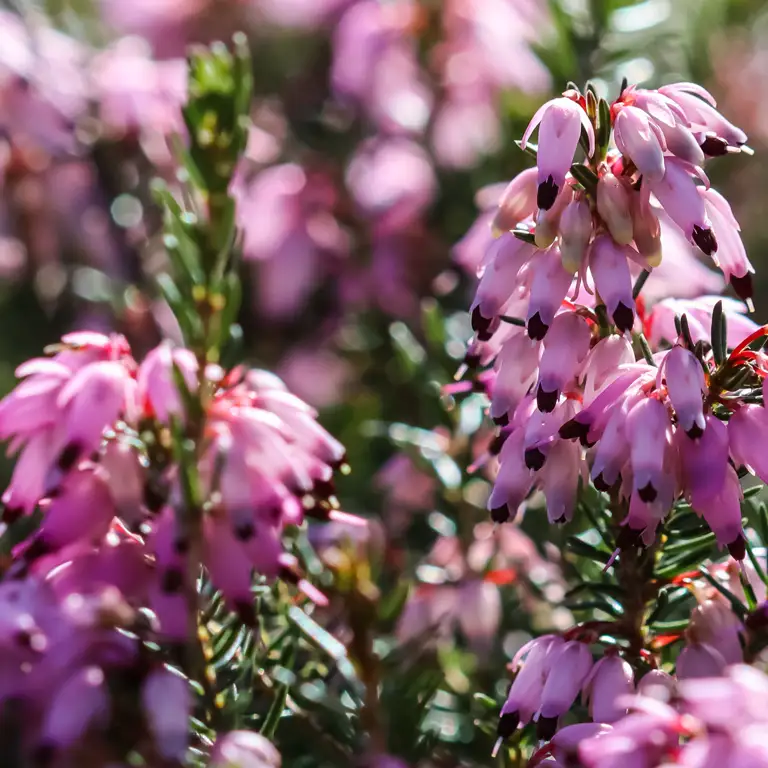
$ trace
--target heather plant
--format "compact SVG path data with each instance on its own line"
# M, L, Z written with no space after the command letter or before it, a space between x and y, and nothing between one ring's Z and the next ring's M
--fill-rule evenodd
M208 766L212 768L463 768L538 765L608 768L626 760L646 768L672 764L761 763L768 589L764 382L767 376L759 252L754 210L760 196L759 118L733 69L743 57L759 63L759 23L749 45L728 26L760 15L745 3L489 0L185 0L145 4L105 0L95 7L0 13L6 44L0 47L0 230L1 312L10 314L0 369L20 363L0 405L0 432L13 466L2 496L0 552L0 764L11 766ZM724 42L696 26L717 8Z
M585 564L570 594L582 598L571 607L578 620L568 630L537 635L518 650L512 662L513 681L499 715L497 750L538 740L530 761L605 766L630 755L644 765L711 760L714 747L695 744L701 730L714 728L716 705L744 685L764 685L764 676L733 665L757 661L764 645L762 600L765 592L764 503L746 500L741 480L751 474L767 480L762 460L766 329L745 317L752 305L751 266L740 238L738 224L727 201L712 188L702 167L706 158L748 151L746 135L718 112L712 95L698 85L682 82L647 91L624 83L613 102L598 96L592 84L583 93L574 85L536 112L519 145L536 156L536 169L522 171L500 194L478 270L480 278L472 311L474 337L458 376L473 372L475 389L487 391L497 432L485 460L495 457L499 467L487 505L496 524L513 525L519 514L534 514L536 492L542 492L549 522L560 526L583 514L590 526L566 545ZM645 303L642 288L665 259L679 257L665 246L669 228L688 244L687 259L709 256L745 303L708 296L679 301L670 285L668 299ZM694 678L723 678L723 682L687 683ZM748 491L753 499L763 487L753 485ZM726 560L718 560L715 549L726 550ZM529 140L537 127L537 147Z

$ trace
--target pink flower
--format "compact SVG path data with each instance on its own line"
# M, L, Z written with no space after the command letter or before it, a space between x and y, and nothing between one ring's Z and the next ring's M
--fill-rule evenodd
M717 263L723 272L727 281L731 283L739 296L746 300L751 299L752 294L751 273L755 272L748 258L739 233L740 227L732 212L730 205L718 192L711 188L698 190L703 199L706 212L712 221L713 227L718 239L719 246L717 256Z
M721 140L726 146L739 147L746 143L747 137L745 133L725 119L715 108L716 104L710 95L698 86L688 83L675 83L660 88L659 92L678 104L694 130L699 130L704 134L703 143L709 154L718 154L719 152L713 151L712 144Z
M706 391L704 372L697 358L688 350L680 346L675 346L664 356L663 371L670 400L678 416L679 423L691 439L699 438L705 429L702 396Z
M742 302L728 297L714 296L702 296L694 300L676 299L665 299L654 305L646 321L646 337L655 348L662 339L673 343L677 338L674 317L686 315L691 338L694 343L709 339L712 322L712 314L716 304L721 303L723 312L727 320L727 333L726 344L729 349L735 348L739 342L758 329L758 324L745 315L747 308Z
M613 653L605 656L595 664L585 683L582 695L589 707L590 716L597 723L614 723L626 714L627 709L617 703L634 692L634 673L632 667L624 660Z
M112 427L120 416L132 418L135 408L134 364L123 338L82 333L65 336L61 350L50 359L34 359L20 366L16 374L24 379L0 404L0 438L12 438L11 451L21 451L12 480L3 497L6 505L29 512L43 495L56 487L62 475L82 458L99 449L105 429Z
M523 136L522 147L524 148L534 129L540 124L537 160L538 174L537 206L545 210L551 208L563 186L566 174L570 168L579 139L582 126L589 138L589 152L590 156L594 153L595 141L594 129L585 112L577 103L568 98L560 97L547 102L535 113Z
M212 752L209 768L281 768L281 759L276 747L264 737L255 731L239 730L220 734L217 739Z
M531 339L540 340L544 338L571 284L572 275L563 268L560 250L557 245L553 245L545 252L537 257L534 263L534 270L530 290L530 298L526 318L528 334Z
M630 445L630 451L633 474L633 488L642 501L650 503L656 499L663 485L662 477L665 473L665 459L670 423L666 408L659 400L649 397L644 397L626 415L626 432Z
M593 227L592 216L589 206L583 197L578 197L568 204L563 213L560 220L561 256L564 268L570 272L577 272L584 261L592 234Z
M364 0L350 6L339 21L333 36L333 58L331 70L331 85L338 98L358 106L382 129L388 132L421 132L427 124L432 104L432 97L419 68L415 38L407 31L416 8L407 0L403 0L384 7L373 0Z
M563 645L562 637L554 635L543 635L532 640L519 650L513 661L513 670L517 672L506 701L502 708L497 733L502 738L507 738L512 735L519 725L525 725L531 721L541 705L541 699L547 678L552 668L552 661L557 658Z
M514 229L518 223L529 217L534 213L536 206L537 172L533 167L523 171L519 174L507 185L498 201L498 206L492 222L493 228L502 232Z
M639 171L648 181L655 182L659 181L663 178L665 169L664 152L667 147L667 143L661 128L654 122L640 109L630 106L625 106L619 111L614 123L614 134L617 146L622 153L634 162Z
M417 220L431 202L436 190L436 182L429 158L419 145L404 138L375 138L361 144L349 165L346 175L347 187L364 213L389 227L402 227Z
M634 323L635 302L632 293L632 281L626 258L631 258L631 245L620 246L607 235L599 235L592 243L589 260L590 269L597 289L616 325L622 331L630 331Z
M570 312L563 312L555 317L543 342L543 350L539 363L539 375L537 389L537 402L540 410L548 412L553 411L561 392L569 381L574 377L589 351L591 339L591 333L588 323L580 316Z
M727 664L735 664L743 662L744 658L743 645L743 637L744 627L724 599L717 598L702 600L692 612L690 623L685 635L691 641L706 644L720 653Z
M725 671L726 663L722 655L717 650L706 644L700 643L693 643L685 646L678 656L676 664L676 676L681 680L696 678L706 678L717 677Z
M593 666L593 660L588 644L572 640L565 643L555 651L549 665L549 670L541 695L540 705L537 714L537 734L539 738L550 739L554 734L559 716L566 713L575 701Z
M179 370L190 393L197 391L197 360L191 351L180 348L174 349L169 343L163 342L147 354L140 366L137 377L137 394L139 401L146 412L155 416L161 423L169 424L172 416L181 417L184 413L183 404L176 383L173 370L175 365Z
M731 452L736 463L745 466L756 474L764 482L768 482L768 454L760 448L768 437L768 412L764 406L752 404L742 405L733 415L728 424L728 430Z
M684 233L688 239L696 244L707 256L717 252L718 244L702 199L686 164L674 158L669 158L666 163L666 170L662 181L648 182L651 191L661 204L670 217Z
M162 757L171 760L181 760L185 754L189 739L189 715L192 708L192 698L189 682L182 676L164 667L159 667L149 673L142 686L141 694L143 707L148 719L148 724Z

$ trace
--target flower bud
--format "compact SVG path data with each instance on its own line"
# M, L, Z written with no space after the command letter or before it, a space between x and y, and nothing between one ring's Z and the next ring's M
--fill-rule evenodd
M586 200L579 198L569 203L563 212L560 221L560 228L561 240L560 247L563 266L567 271L572 273L578 270L584 258L593 231L592 215Z
M633 229L630 211L630 192L623 181L610 172L606 172L600 178L597 185L597 209L599 214L615 242L621 245L629 245L633 239Z

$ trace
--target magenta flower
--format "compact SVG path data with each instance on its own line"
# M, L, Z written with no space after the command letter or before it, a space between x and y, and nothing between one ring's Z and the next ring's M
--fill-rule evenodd
M622 331L630 331L634 323L635 303L632 294L632 282L627 259L632 246L620 246L610 237L604 235L596 237L592 244L589 257L589 265L596 287L616 325Z
M501 232L509 231L515 228L518 223L533 215L537 205L536 199L537 193L537 170L532 168L523 171L519 174L507 185L498 201L498 205L492 224L493 228Z
M179 369L190 392L197 391L197 376L198 364L193 352L180 348L174 349L169 343L163 342L154 349L150 351L139 367L137 378L137 395L142 408L146 414L152 415L162 423L169 424L172 416L179 417L183 416L183 404L173 374L174 365Z
M693 242L707 255L711 255L718 250L718 243L702 199L691 175L689 167L681 161L671 157L666 163L666 170L663 178L658 182L649 181L648 184L652 193L659 201L668 215L683 232L689 240Z
M701 87L690 83L675 83L660 88L659 92L670 99L678 105L694 130L703 134L701 143L705 153L711 155L724 154L728 147L739 148L746 143L747 137L745 133L725 119L715 108L716 104L713 98Z
M593 666L593 659L588 645L580 641L572 640L566 642L554 651L549 666L549 670L541 695L540 703L536 718L537 722L537 734L539 738L548 739L553 736L557 726L557 719L568 711L575 701Z
M531 721L541 705L541 699L546 681L551 671L553 661L558 655L564 643L561 637L554 635L543 635L532 640L517 652L512 667L517 673L508 694L507 700L502 708L497 732L500 738L509 738L519 725L525 725Z
M538 407L541 411L552 412L563 389L575 376L590 349L591 331L587 321L575 313L563 312L555 317L543 342L543 350L539 362L539 377L536 391Z
M589 152L590 156L594 153L595 143L594 129L584 109L570 98L560 97L547 102L535 113L522 138L523 149L535 128L539 125L539 136L537 160L538 178L537 206L545 210L552 207L564 184L566 175L571 165L579 140L581 129L585 129L589 142Z
M123 337L77 332L64 337L61 350L50 359L34 359L20 366L16 374L24 380L0 402L0 438L12 438L11 451L21 451L12 480L3 497L5 505L29 513L40 498L57 486L62 474L100 447L104 430L113 426L120 416L130 416L135 409L134 364Z
M527 328L529 337L534 340L540 340L544 338L572 282L572 275L563 267L561 254L558 245L554 245L544 253L538 256L533 265L533 276L530 286L530 298L526 315Z
M715 648L703 643L690 643L684 648L677 657L676 666L676 674L679 680L698 678L709 678L721 676L726 667L726 663L722 655Z
M657 182L663 178L665 170L664 152L667 148L667 142L660 126L654 122L639 108L625 105L618 113L614 122L614 136L618 149L635 164L638 170L648 181Z
M590 715L596 723L613 723L622 718L627 713L627 708L619 703L634 692L634 672L631 666L625 660L614 654L608 654L596 663L584 684L583 697L588 704Z
M670 400L677 414L679 423L689 437L694 439L701 436L705 428L705 420L703 410L702 394L706 392L704 372L700 363L692 353L680 346L675 346L664 356L663 371Z
M597 201L597 210L608 230L612 239L619 245L627 246L633 241L633 222L631 213L632 201L630 190L625 180L609 172L600 175L597 185L596 195Z

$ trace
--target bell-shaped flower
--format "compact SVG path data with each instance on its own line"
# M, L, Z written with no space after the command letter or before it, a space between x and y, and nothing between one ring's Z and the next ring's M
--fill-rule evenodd
M755 404L744 404L731 417L728 423L728 434L731 454L737 466L745 466L760 478L764 482L768 482L768 452L764 449L768 442L768 410L763 406Z
M538 148L537 155L538 180L537 203L538 207L546 210L553 206L563 186L566 174L571 166L583 127L588 138L590 156L594 153L595 145L594 129L584 109L571 99L559 97L544 104L534 115L523 136L521 145L524 149L535 128L539 126Z
M579 641L573 640L565 643L556 653L551 662L551 666L541 696L541 701L537 716L537 735L543 739L551 739L556 729L557 719L568 711L575 701L593 666L593 659L588 645Z
M565 270L562 264L560 249L556 244L546 251L536 256L534 262L534 271L531 286L529 304L526 318L528 333L531 339L540 340L544 338L551 324L567 293L572 281L572 274Z
M702 395L707 391L703 369L699 361L693 353L681 346L675 346L664 357L662 368L670 400L675 410L679 424L690 438L700 437L706 426L703 409Z
M692 611L689 626L686 632L687 639L700 643L704 643L720 652L727 664L736 664L744 662L744 626L726 601L718 595L711 599L706 599L699 603Z
M498 232L506 232L515 228L518 223L531 216L536 209L537 181L537 169L529 168L518 174L505 188L498 203L498 207L492 220L492 229Z
M237 730L219 734L212 752L208 768L281 768L281 755L273 744L265 737L255 731L243 730Z
M583 698L588 705L591 718L596 723L613 723L622 718L627 712L627 708L617 703L634 693L634 671L629 663L615 654L611 654L605 656L596 663L585 682L582 694Z
M491 417L498 423L505 423L536 380L541 344L530 340L521 329L508 338L495 361L496 378L494 384L491 405Z
M620 245L627 245L633 241L633 225L631 213L631 191L625 180L616 176L610 172L606 172L600 176L597 186L597 211L608 229L614 241Z
M623 332L629 331L633 327L635 314L635 303L632 293L632 281L627 259L634 257L629 254L631 246L618 246L612 238L606 235L599 235L592 243L589 260L590 268L597 289L617 327Z
M163 758L170 761L179 761L183 759L189 740L189 718L193 702L188 680L164 667L159 667L151 671L143 683L141 691L141 698L148 725L158 751Z
M174 375L174 367L178 368L189 391L194 392L197 388L197 373L198 365L194 354L189 350L181 348L174 349L169 342L163 342L147 354L140 366L137 377L137 395L140 406L148 415L156 417L161 423L168 424L172 416L182 417L184 410Z
M711 255L718 250L718 243L702 199L691 173L691 166L675 158L667 158L666 169L663 179L659 181L647 181L650 189L669 216L683 232L688 240L694 243L707 255Z
M562 523L572 520L578 489L578 484L582 466L582 451L578 443L565 440L556 440L550 449L542 473L542 488L546 501L548 520L553 523Z
M698 678L715 678L721 676L725 670L727 664L719 651L704 643L692 643L686 645L678 656L676 663L676 675L679 680L686 680Z
M747 135L740 129L731 123L717 110L713 99L706 100L702 98L701 90L692 91L689 83L676 83L661 87L658 91L678 104L683 111L693 130L699 129L714 136L723 141L729 146L740 147L747 142Z
M588 204L583 197L573 198L564 210L560 219L560 244L561 256L564 268L569 272L574 273L578 271L584 260L593 230L592 214Z
M547 209L539 209L536 215L534 235L535 245L541 249L546 249L553 243L559 233L561 219L563 212L574 198L571 185L566 185L559 195L551 208Z
M725 479L720 490L717 494L700 499L695 507L696 511L703 516L716 538L719 545L728 548L729 553L737 560L743 560L745 553L744 535L742 526L741 505L743 494L737 473L732 466L727 465Z
M501 738L509 738L520 725L525 725L530 722L540 705L545 682L551 666L551 662L563 646L562 638L555 635L543 635L532 640L521 650L512 665L518 670L501 711L497 732Z
M474 301L470 309L473 329L481 341L488 340L498 325L497 318L509 298L513 294L520 269L535 253L536 249L508 232L492 242L489 251L491 258L479 282Z
M640 194L633 195L631 201L631 212L634 244L640 254L646 261L650 267L658 267L661 263L663 252L661 223L648 198L641 189Z
M557 403L560 393L568 382L574 378L589 351L591 339L590 326L584 318L573 312L563 312L555 316L543 343L543 350L539 364L539 375L537 389L537 401L539 409L546 412L551 412Z
M754 269L748 257L740 235L740 227L728 203L723 196L713 189L700 188L699 193L704 202L705 210L710 219L718 241L717 262L727 281L733 285L735 291L742 299L749 300L752 296L752 282L751 275Z
M591 476L595 487L602 491L608 491L619 480L622 469L629 458L630 450L625 431L626 411L622 408L618 407L610 410L610 415L596 448L591 470Z
M618 113L614 122L614 136L618 149L632 161L644 178L653 181L658 181L663 178L665 169L664 154L667 144L661 129L646 113L637 107L625 106Z
M57 750L63 750L71 746L84 736L89 729L99 725L105 728L109 717L109 695L103 670L97 666L87 666L73 672L63 684L59 685L49 703L41 728L41 742L38 748L38 755L47 754L55 757Z
M583 402L587 407L599 392L611 381L622 372L624 365L634 363L635 357L631 342L623 335L611 334L600 340L591 349L584 363L580 378L583 382Z
M634 483L633 487L642 501L650 503L655 500L661 488L662 477L665 473L665 460L670 422L666 408L658 399L651 397L643 397L628 413L626 419L626 433L630 446L630 452Z
M533 485L534 473L525 465L524 450L524 431L520 429L515 429L506 440L499 455L499 468L496 481L487 503L492 519L496 522L504 522L516 516L518 508L525 498Z
M700 512L700 507L708 505L709 500L720 493L726 480L726 473L729 466L729 441L728 428L725 423L708 413L705 424L706 428L698 439L692 439L678 431L675 436L679 454L684 488L695 510Z

